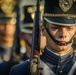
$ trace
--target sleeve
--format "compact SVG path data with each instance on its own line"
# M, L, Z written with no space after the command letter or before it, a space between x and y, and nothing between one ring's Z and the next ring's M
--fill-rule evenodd
M14 66L11 68L9 75L28 75L28 73L27 73L29 69L28 67L29 65L29 61L26 61L22 63Z
M9 75L21 75L18 70L17 68L16 70L16 66L15 66L11 68Z

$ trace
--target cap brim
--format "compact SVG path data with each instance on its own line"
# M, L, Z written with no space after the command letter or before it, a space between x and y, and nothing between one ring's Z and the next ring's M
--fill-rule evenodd
M65 17L44 17L44 20L50 23L58 25L67 26L71 26L76 25L76 21L75 18L71 18L67 17L69 18Z
M30 24L25 24L21 25L20 30L21 28L21 32L25 33L32 34L33 28L33 23L28 23Z
M21 32L25 33L32 34L32 30L30 30L22 28L21 31Z
M2 24L10 21L12 19L10 17L6 17L4 18L0 18L0 24Z

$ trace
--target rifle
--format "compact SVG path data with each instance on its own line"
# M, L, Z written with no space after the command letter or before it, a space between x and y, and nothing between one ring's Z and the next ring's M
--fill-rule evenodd
M39 60L40 56L40 27L39 29L40 25L40 0L37 0L37 4L36 7L37 7L35 12L34 25L33 29L32 42L32 47L30 61L30 71L31 75L40 75L39 70L39 66L40 58Z

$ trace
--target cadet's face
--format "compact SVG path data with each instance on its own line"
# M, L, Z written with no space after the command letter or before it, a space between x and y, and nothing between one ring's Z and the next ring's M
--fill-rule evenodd
M0 33L3 38L10 38L14 36L15 30L16 27L14 26L17 26L9 23L4 23L6 24L1 24L0 27Z
M76 26L65 26L53 25L49 23L46 24L48 25L46 25L49 31L55 39L61 42L62 43L64 43L70 41L70 40L75 34L76 30ZM55 43L49 36L47 32L45 31L46 38L47 42L47 47L55 52L61 52L61 51L65 53L66 50L66 53L69 49L70 51L71 45L72 44L68 44L67 46L60 46Z

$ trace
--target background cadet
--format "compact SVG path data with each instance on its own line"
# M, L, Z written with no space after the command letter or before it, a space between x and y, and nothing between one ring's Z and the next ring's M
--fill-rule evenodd
M20 48L20 52L19 54L21 59L21 62L26 60L26 59L30 58L30 54L31 54L31 45L32 45L33 18L34 19L34 13L36 9L35 5L30 5L30 4L29 5L21 5L20 9L21 9L21 23L20 24L22 24L20 25L20 30L22 31L20 32L20 39L22 39L20 40L21 48ZM45 37L43 35L41 35L41 40L43 40L41 41L41 51L44 47L45 46ZM41 9L43 11L43 6L41 6ZM23 2L25 2L24 0ZM22 2L22 1L21 1ZM22 3L23 4L23 3Z
M0 74L3 75L9 75L10 68L14 65L17 64L19 64L13 60L16 58L14 58L13 53L15 53L14 47L13 49L15 43L14 42L15 38L16 26L18 24L18 20L17 15L18 13L17 12L18 8L17 10L18 6L18 4L17 0L1 0L0 3L0 60L1 58L0 63Z
M23 9L23 13L21 14L23 19L24 20L21 20L21 24L20 28L21 32L20 34L20 38L23 39L24 41L24 42L22 41L21 39L21 45L23 45L23 44L25 41L25 48L24 49L21 47L20 51L20 55L22 55L22 60L24 61L30 57L31 50L32 38L33 22L33 20L32 15L33 11L29 11L29 10L34 8L34 6L33 5L29 5L27 6L23 6L22 9ZM32 12L32 13L31 14L31 12ZM23 17L24 17L25 18L23 18Z
M11 14L10 16L6 14L3 14L2 16L3 11L0 11L1 15L0 13L0 40L1 38L0 43L0 49L1 47L0 52L1 50L0 54L1 52L1 56L4 62L5 61L9 61L11 55L11 51L13 44L14 39L14 35L16 27L16 19L13 14L13 18Z

